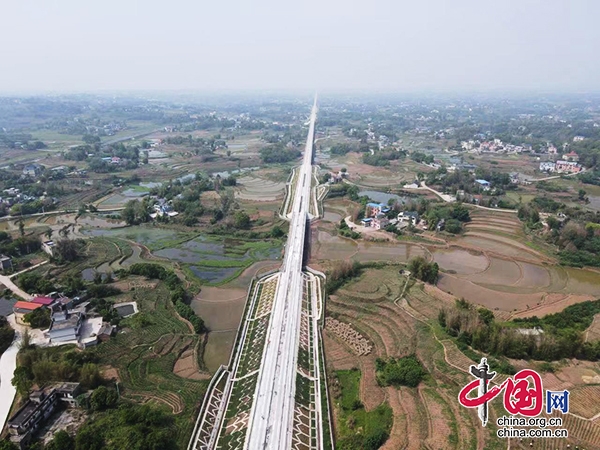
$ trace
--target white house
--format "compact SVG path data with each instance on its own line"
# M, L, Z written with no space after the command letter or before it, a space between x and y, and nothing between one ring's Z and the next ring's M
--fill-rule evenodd
M403 211L398 214L397 218L399 223L408 222L412 224L414 227L419 221L419 215L417 212L411 211Z
M545 172L554 172L556 169L556 163L548 161L549 162L540 162L539 169L540 171Z

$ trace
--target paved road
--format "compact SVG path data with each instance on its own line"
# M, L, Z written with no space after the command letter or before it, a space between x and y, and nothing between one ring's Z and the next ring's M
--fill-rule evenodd
M292 447L292 430L295 401L296 374L303 286L303 255L311 189L312 159L315 123L317 112L317 101L316 96L311 115L303 162L300 168L293 204L293 211L284 260L277 289L258 381L249 422L245 448L267 450L288 449Z
M426 189L436 194L443 200L447 202L453 202L457 200L454 197L447 194L440 193L432 188L427 186L423 180L421 187L417 189ZM477 208L485 210L500 212L515 213L518 211L516 209L512 209L494 208L486 207L474 204L471 205ZM536 180L539 181L541 180Z
M546 177L537 179L529 179L528 181L534 182L545 181L556 179L558 179L562 177L566 177L575 176L584 173L587 169L583 169L578 173L565 174L550 176Z
M28 214L15 216L9 215L0 217L0 221L7 221L21 219L19 218L25 219L33 217L37 217L49 215L69 214L74 213L78 213L78 210L72 209L66 209L64 210L60 210L50 211L39 213ZM120 211L125 209L124 205L123 207L105 208L98 208L96 212L107 212Z
M28 301L32 299L32 296L28 294L22 290L12 281L10 277L4 275L0 275L0 283L10 290L16 295L21 298Z
M16 360L19 349L19 345L22 337L18 331L11 346L4 352L0 358L0 430L3 428L8 418L16 393L16 389L12 386L11 382L16 365Z

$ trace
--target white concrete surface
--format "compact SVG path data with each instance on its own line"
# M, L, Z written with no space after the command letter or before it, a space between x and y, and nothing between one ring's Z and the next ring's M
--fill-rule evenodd
M292 215L284 259L267 334L267 341L264 351L246 436L245 448L249 449L276 450L292 448L292 438L298 351L300 330L300 320L302 305L303 279L302 269L306 227L311 196L312 162L315 124L317 112L317 101L316 96L311 115L303 162L299 170L293 202Z
M12 386L11 382L16 365L16 359L21 339L20 332L15 332L15 339L10 347L4 352L0 358L0 425L2 429L7 422L9 413L16 395L16 389Z
M11 383L16 366L16 361L23 333L28 329L31 336L31 342L42 346L47 344L47 340L44 336L42 330L31 330L27 327L17 324L13 313L6 317L9 323L15 331L15 338L11 346L4 352L0 358L0 431L6 423L12 405L16 394L16 390Z

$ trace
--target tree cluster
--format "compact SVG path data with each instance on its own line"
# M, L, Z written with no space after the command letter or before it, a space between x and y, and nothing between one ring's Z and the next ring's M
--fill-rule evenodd
M433 262L427 262L425 258L421 256L419 256L410 260L408 265L408 269L411 273L411 275L420 280L434 285L437 281L439 271L439 267L437 263Z
M376 359L376 369L377 379L380 384L384 386L402 386L417 387L422 380L428 374L421 363L415 355L410 355L397 359L391 358L386 361L380 358Z
M459 341L475 349L494 356L521 359L530 359L550 361L573 357L595 361L600 358L600 341L584 343L583 332L591 323L595 314L600 313L600 299L592 302L585 302L567 307L562 312L545 316L541 318L534 317L523 319L515 319L512 324L494 321L492 312L483 313L483 309L477 310L467 303L441 312L439 318L440 323L450 335L457 337ZM539 327L543 332L536 334L522 334L515 325L525 328Z
M158 264L148 263L135 263L128 270L130 274L144 276L150 279L158 279L164 282L171 292L171 299L178 313L184 318L192 323L195 331L200 334L206 331L206 327L202 318L196 315L192 308L187 303L188 297L183 283L173 271L166 269Z
M117 408L109 407L104 411L96 412L78 431L75 441L75 450L110 450L125 449L148 450L174 450L178 448L175 439L178 433L172 415L159 408L148 405L137 405L130 403L119 403Z
M24 315L23 320L24 322L29 324L32 328L37 329L46 329L50 326L51 320L50 314L50 310L46 308L42 307L35 310L29 313Z
M20 395L27 396L34 385L43 387L52 382L66 381L79 382L84 388L93 389L100 385L103 381L96 363L98 359L93 351L80 352L75 350L65 352L58 347L41 348L30 344L21 348L18 357L18 365L14 373L12 383Z
M124 208L121 213L122 219L129 225L136 225L150 221L149 208L148 204L145 199L141 201L136 199L127 202Z
M283 143L277 143L260 149L260 157L264 163L284 163L292 161L300 157L301 153L297 149L293 148L286 147Z
M326 289L329 294L334 292L348 280L357 276L361 273L361 266L359 262L347 260L336 261L331 270L327 273Z
M0 316L0 355L9 348L13 341L15 333L13 329L9 324L7 320L4 316Z

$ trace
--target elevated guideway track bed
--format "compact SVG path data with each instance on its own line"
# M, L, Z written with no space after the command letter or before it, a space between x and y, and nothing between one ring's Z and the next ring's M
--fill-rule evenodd
M324 380L324 367L321 350L320 322L323 304L320 276L313 271L304 272L303 262L307 224L311 217L319 215L314 174L312 164L317 107L315 99L310 118L308 134L302 165L295 170L282 211L290 221L289 235L282 267L278 273L264 277L255 283L249 295L245 315L240 328L234 357L222 378L207 395L197 428L190 442L189 450L221 449L234 450L254 449L267 450L319 450L325 448L325 441L332 446L330 431L327 396Z

